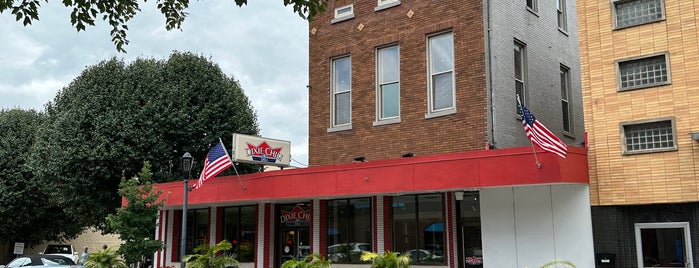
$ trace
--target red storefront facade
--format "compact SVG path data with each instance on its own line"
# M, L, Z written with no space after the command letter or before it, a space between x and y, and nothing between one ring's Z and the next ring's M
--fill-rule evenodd
M398 245L404 241L412 244L410 237L401 238L399 234L397 199L427 196L436 198L439 209L429 227L421 227L417 235L420 247L414 253L424 252L439 257L420 262L427 267L510 267L541 264L556 259L572 260L581 267L593 266L586 148L571 146L566 159L541 151L533 152L531 147L514 148L456 153L275 171L237 176L218 177L209 181L201 188L188 193L189 210L201 212L199 230L194 230L200 243L215 243L229 236L224 234L227 218L229 208L249 209L254 217L236 217L238 222L254 222L254 229L243 231L235 229L241 240L233 239L234 245L247 241L252 249L248 261L242 263L241 267L278 267L284 259L315 253L330 257L334 247L329 244L337 232L329 223L329 204L337 200L366 199L368 205L363 205L369 215L354 215L371 221L367 236L372 241L361 241L362 250L378 252L403 250ZM183 182L157 184L167 199L159 217L156 238L165 242L165 249L155 254L154 267L178 265ZM463 214L477 212L477 228L465 227ZM363 267L367 265L348 261L332 267ZM478 247L469 246L476 239ZM464 195L472 199L464 201ZM512 224L502 225L510 220Z

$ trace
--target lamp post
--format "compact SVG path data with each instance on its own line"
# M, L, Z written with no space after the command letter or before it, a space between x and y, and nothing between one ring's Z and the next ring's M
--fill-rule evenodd
M186 266L184 259L186 248L187 222L187 213L188 193L190 190L188 183L190 172L192 165L193 159L190 153L186 152L181 158L181 162L184 185L183 203L182 214L182 221L180 245L180 263L181 268L185 268Z

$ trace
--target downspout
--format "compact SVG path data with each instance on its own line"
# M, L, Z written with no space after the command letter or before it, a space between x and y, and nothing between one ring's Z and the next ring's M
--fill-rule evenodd
M491 30L491 9L490 4L491 0L484 0L484 9L485 36L485 45L486 85L486 90L487 98L486 102L487 108L487 125L488 131L487 135L488 139L488 147L494 148L496 144L495 143L494 131L495 119L494 113L495 113L493 102L494 94L493 90L492 65Z

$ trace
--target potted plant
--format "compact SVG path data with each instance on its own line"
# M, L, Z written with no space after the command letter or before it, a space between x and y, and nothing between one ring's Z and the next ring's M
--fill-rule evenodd
M364 252L361 257L361 261L371 261L371 268L406 268L410 267L410 254L401 254L394 252L387 251L381 255L376 253L370 252Z
M87 260L83 265L90 268L127 268L127 266L123 260L119 258L119 254L114 250L108 248L94 253L90 254Z
M300 260L293 260L295 259L285 261L282 265L282 268L327 268L331 267L332 263L324 258L318 254L311 254Z
M559 267L559 265L573 268L577 268L576 267L572 262L568 261L567 261L555 260L557 261L552 261L545 264L540 268L550 268Z
M220 252L229 250L232 248L232 244L226 240L224 240L213 246L205 244L198 246L194 249L195 254L185 256L183 260L188 268L215 268L238 267L239 263L232 254L219 254Z

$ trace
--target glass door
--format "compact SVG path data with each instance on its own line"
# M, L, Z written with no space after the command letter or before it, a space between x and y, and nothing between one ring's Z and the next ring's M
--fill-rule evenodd
M278 205L278 216L279 214L277 241L277 267L281 267L284 262L288 260L301 260L310 254L310 235L309 231L311 216L310 203L304 201L303 203L285 204Z
M635 232L638 267L694 267L693 263L690 231L688 222L670 222L666 223L635 223Z
M455 195L459 213L458 217L459 231L458 237L460 237L459 244L459 257L460 267L469 268L483 268L483 258L481 234L481 223L479 199L479 192L457 192Z

